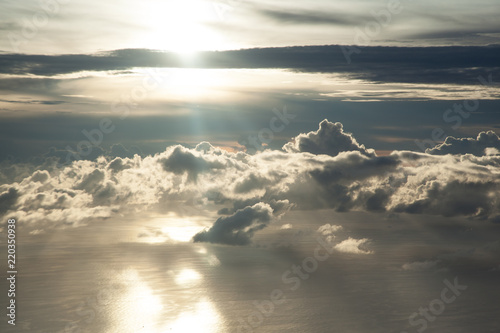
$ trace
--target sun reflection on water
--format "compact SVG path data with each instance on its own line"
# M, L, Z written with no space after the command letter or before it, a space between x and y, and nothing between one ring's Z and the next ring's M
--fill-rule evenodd
M201 283L202 275L193 268L183 268L179 270L170 270L164 275L164 279L158 278L156 284L142 278L136 269L128 268L117 275L117 282L124 287L110 310L111 324L106 333L127 332L161 333L168 332L193 332L212 333L224 331L221 317L215 306L206 295Z
M165 326L163 332L177 332L181 333L192 332L199 332L210 333L221 332L220 323L220 316L212 303L207 298L203 298L195 304L192 310L184 311L171 323Z
M137 241L143 243L157 244L160 243L183 243L190 242L193 236L206 227L207 223L204 218L194 216L189 218L184 217L180 217L172 213L165 216L151 218L142 226L143 230L137 236Z
M138 272L133 269L127 269L118 276L119 282L124 284L126 289L119 297L112 310L113 328L107 332L147 332L154 333L158 332L155 328L156 324L160 318L163 307L160 296L154 294L153 290L140 278Z
M201 276L199 273L192 269L183 269L177 274L176 274L174 279L177 285L184 286L193 286L197 284L201 278Z

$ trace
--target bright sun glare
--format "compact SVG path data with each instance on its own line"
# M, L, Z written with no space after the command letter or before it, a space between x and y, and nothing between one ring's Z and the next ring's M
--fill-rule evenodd
M213 20L217 17L211 1L193 0L171 0L169 1L159 1L152 4L150 9L145 18L145 23L148 28L147 34L145 37L147 47L164 50L182 53L191 53L202 50L210 50L223 48L223 44L222 37L207 27L206 23Z
M147 225L154 230L153 232L145 232L143 236L140 240L147 243L181 242L189 242L195 234L202 230L203 230L205 224L201 218L193 216L189 218L176 216L173 212L167 215L151 219Z
M117 282L124 286L124 292L117 295L118 299L114 304L111 315L113 323L107 332L135 332L154 333L175 332L179 333L194 332L212 333L219 332L222 325L220 316L212 302L204 296L197 296L186 301L182 297L176 298L173 294L162 298L161 293L155 292L154 285L150 285L142 278L137 270L130 268L120 273L117 277ZM186 268L177 272L169 271L168 274L173 276L176 284L185 289L189 293L198 291L191 290L202 278L200 274L192 269Z

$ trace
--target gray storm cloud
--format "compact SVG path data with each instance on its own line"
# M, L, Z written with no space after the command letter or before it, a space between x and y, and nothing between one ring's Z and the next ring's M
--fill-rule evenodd
M202 242L219 243L233 245L246 245L250 243L255 232L264 228L269 224L273 217L272 213L273 211L269 204L259 203L252 206L248 206L240 210L237 210L233 215L225 217L221 217L214 223L212 227L197 234L193 238L194 242Z

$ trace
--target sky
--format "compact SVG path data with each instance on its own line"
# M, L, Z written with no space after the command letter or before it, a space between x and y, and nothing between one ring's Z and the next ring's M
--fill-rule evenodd
M0 230L3 309L16 300L15 318L3 315L2 332L341 332L498 332L500 189L500 39L499 8L497 1L360 1L322 0L306 2L224 0L110 1L29 0L21 2L1 1L0 24ZM16 296L6 296L11 285L7 258L12 224L16 224Z

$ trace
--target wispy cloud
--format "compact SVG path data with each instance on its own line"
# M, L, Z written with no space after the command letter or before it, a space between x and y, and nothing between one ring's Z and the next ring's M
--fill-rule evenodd
M259 14L272 19L283 24L297 24L320 25L334 25L355 26L355 25L370 19L369 15L361 16L350 13L334 13L321 11L299 10L295 11L274 9L266 9L262 8L255 11Z

